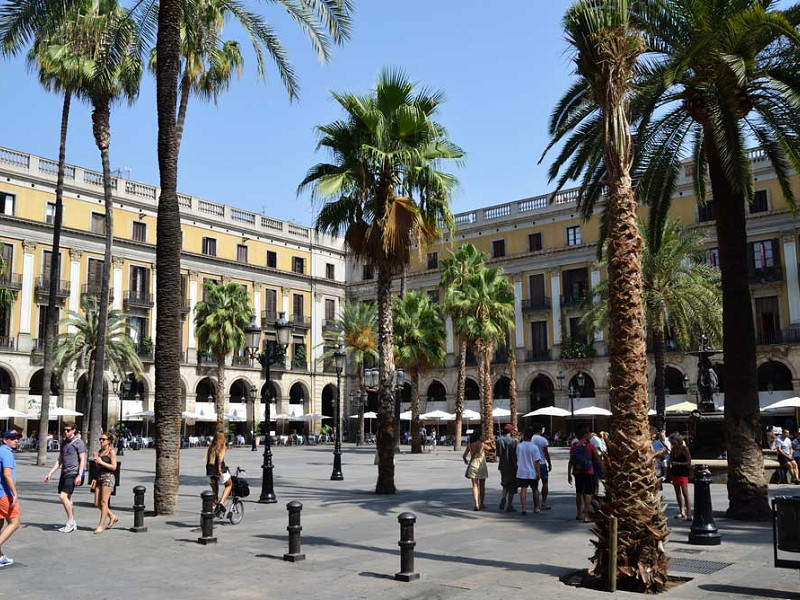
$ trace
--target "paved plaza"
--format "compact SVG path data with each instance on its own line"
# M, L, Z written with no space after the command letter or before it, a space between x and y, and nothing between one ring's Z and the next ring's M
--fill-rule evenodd
M147 507L152 509L153 450L129 451L122 460L122 483L112 504L121 518L120 527L98 536L91 535L99 514L92 506L89 489L84 487L76 494L79 531L64 535L55 529L65 521L54 483L42 483L46 469L33 466L34 454L20 453L18 475L23 525L4 549L18 562L1 572L0 596L18 598L72 597L141 599L150 598L325 599L330 598L423 599L516 597L559 598L597 598L599 592L569 587L559 578L589 565L591 527L575 521L574 495L566 480L566 451L555 448L550 503L554 508L539 515L498 513L499 473L490 464L486 512L474 513L460 455L447 448L423 455L400 454L397 459L398 495L388 497L372 494L375 481L374 447L344 448L344 482L331 482L332 447L275 448L276 505L259 505L261 454L246 448L233 448L225 458L230 466L247 468L251 489L244 522L236 526L216 520L217 545L203 546L196 543L199 532L200 492L207 488L202 449L183 450L179 510L169 518L146 518L147 534L130 534L133 485L147 485ZM671 518L676 512L672 489L666 491L672 530L668 551L673 561L672 574L692 578L664 595L670 598L800 598L800 573L772 568L771 524L730 522L720 516L725 506L725 487L713 486L713 493L723 545L707 548L687 544L688 525ZM397 514L408 510L417 514L417 582L403 583L392 580L399 567ZM303 548L308 560L294 564L280 560L286 549L287 501L302 501ZM772 487L773 493L799 493L796 486Z

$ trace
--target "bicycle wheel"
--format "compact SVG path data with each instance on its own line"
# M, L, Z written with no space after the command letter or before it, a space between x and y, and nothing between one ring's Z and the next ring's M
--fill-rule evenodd
M231 524L235 525L241 522L244 516L244 504L237 498L232 502L228 517L231 523Z

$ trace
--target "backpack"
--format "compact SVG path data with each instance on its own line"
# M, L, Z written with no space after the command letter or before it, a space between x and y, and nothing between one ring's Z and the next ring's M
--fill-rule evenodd
M573 453L573 471L577 474L585 474L594 466L586 443L580 442L575 445Z
M233 492L235 496L241 498L247 498L250 494L250 490L248 481L244 477L232 476L233 482Z

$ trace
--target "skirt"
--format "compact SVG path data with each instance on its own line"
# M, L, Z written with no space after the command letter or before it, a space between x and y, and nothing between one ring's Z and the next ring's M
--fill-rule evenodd
M487 479L488 475L488 469L484 456L479 456L481 457L471 460L466 473L466 476L471 479Z

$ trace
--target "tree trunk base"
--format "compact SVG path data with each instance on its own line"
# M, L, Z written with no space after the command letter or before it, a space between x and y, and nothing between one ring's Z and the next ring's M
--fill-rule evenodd
M765 497L754 497L748 502L743 502L731 500L724 517L734 520L743 521L769 521L772 517L772 512Z

